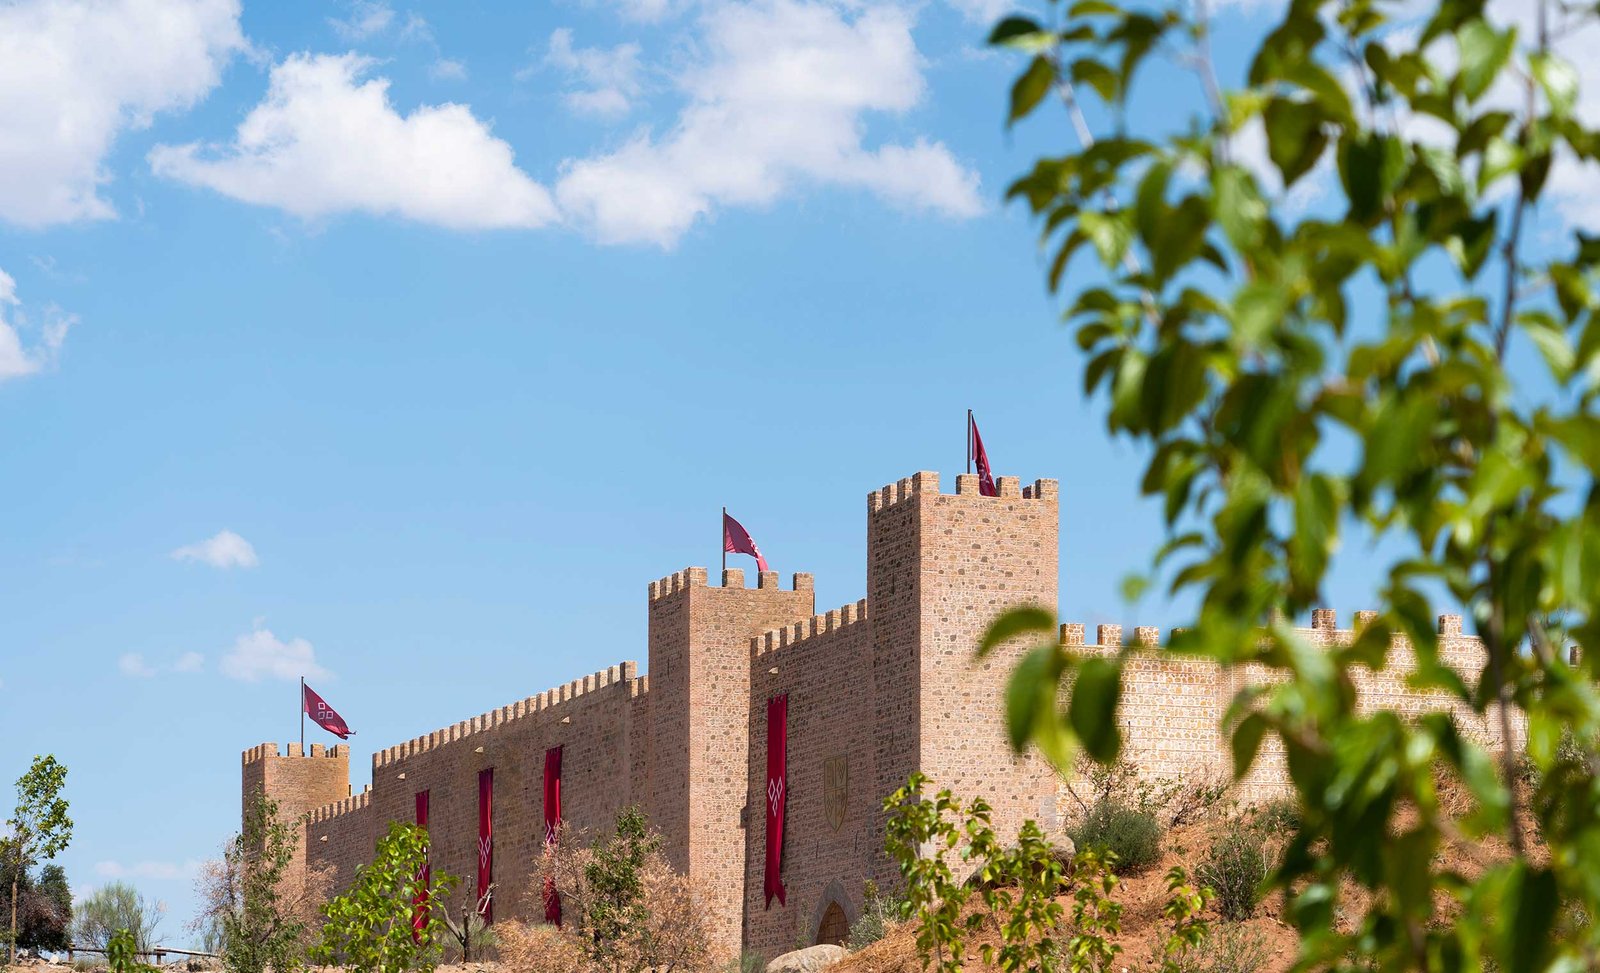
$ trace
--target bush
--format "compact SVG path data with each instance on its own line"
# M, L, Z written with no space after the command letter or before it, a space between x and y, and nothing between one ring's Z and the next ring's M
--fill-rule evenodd
M1227 924L1208 937L1199 949L1199 962L1194 968L1196 973L1257 973L1265 967L1268 957L1267 947L1262 933L1237 925Z
M342 965L354 973L397 973L417 969L430 972L440 959L440 937L445 928L439 917L457 880L437 869L428 874L428 832L415 825L391 822L387 834L378 841L373 860L357 869L352 886L323 906L322 941L311 954L324 965Z
M881 894L875 882L869 880L865 885L863 910L849 931L849 949L860 949L879 941L896 925L905 920L909 914L908 903L902 899Z
M143 951L155 943L154 935L165 906L146 900L132 885L119 881L113 881L99 889L75 906L72 926L74 943L79 946L106 949L119 930L129 930L136 950Z
M1160 858L1162 830L1154 814L1128 807L1114 800L1102 800L1094 805L1080 823L1067 831L1079 851L1092 850L1102 854L1109 853L1115 856L1114 870L1121 874L1139 871L1156 862Z
M579 973L585 969L587 960L578 938L552 925L541 924L533 925L510 919L502 919L494 924L497 938L496 949L500 965L510 973Z
M1238 922L1249 918L1255 913L1259 887L1266 876L1267 868L1263 842L1256 834L1246 831L1235 831L1214 842L1205 860L1197 870L1198 880L1213 889L1218 910L1225 919Z

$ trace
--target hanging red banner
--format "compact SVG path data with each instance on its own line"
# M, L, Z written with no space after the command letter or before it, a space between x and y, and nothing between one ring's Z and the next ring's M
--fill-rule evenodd
M420 941L421 935L428 922L428 889L431 877L431 849L423 862L420 874L420 886L413 898L414 913L413 918L413 941ZM423 790L415 794L415 824L424 831L428 829L429 807L429 790Z
M546 847L554 846L557 839L561 817L561 782L562 746L548 748L545 755L545 768L543 790L543 803ZM561 927L561 902L553 876L547 876L544 889L545 921Z
M770 698L767 708L767 748L766 813L765 908L770 908L771 901L775 896L781 905L786 905L786 890L781 879L781 872L787 787L786 782L787 694Z
M493 768L479 771L479 818L477 896L478 911L486 925L493 922L491 889L492 881L493 851L492 818Z

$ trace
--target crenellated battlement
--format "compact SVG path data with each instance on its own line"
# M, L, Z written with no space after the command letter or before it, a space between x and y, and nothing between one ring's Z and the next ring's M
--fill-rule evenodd
M370 805L371 797L370 787L357 794L310 811L307 819L310 824L322 824L347 814L367 809Z
M703 567L689 567L648 584L649 602L656 602L692 588L713 588L718 586L709 585L709 571ZM732 568L723 570L722 589L750 590L745 586L745 573L743 569ZM791 577L791 585L789 591L814 591L814 575L808 572L795 572ZM780 590L779 572L758 572L756 590Z
M1334 641L1351 638L1378 616L1376 611L1364 610L1355 612L1353 626L1348 629L1337 629L1337 613L1332 608L1313 609L1310 625L1296 630ZM1097 626L1095 643L1086 642L1086 627L1083 623L1067 622L1059 625L1059 643L1065 647L1117 647L1123 645L1123 626L1118 624L1101 624ZM1439 637L1476 642L1478 637L1463 633L1463 617L1458 614L1442 614L1437 617L1436 630ZM1153 626L1137 626L1130 643L1150 647L1161 645L1161 629ZM1391 644L1397 647L1410 645L1403 635L1396 633L1391 637Z
M269 742L252 747L242 752L242 764L247 766L273 758L287 759L292 758L349 758L351 748L346 744L340 744L329 747L315 743L310 745L309 754L305 753L302 744L298 742L289 742L281 753L277 743Z
M940 478L937 472L921 471L868 494L868 509L871 514L879 513L911 497L925 494L949 496L940 492ZM981 497L986 500L1021 499L1059 501L1059 481L1052 479L1037 479L1025 488L1016 476L1000 476L995 481L997 497ZM981 498L980 479L977 474L961 474L956 477L955 496Z
M770 630L750 641L752 660L760 660L782 649L790 648L810 639L843 629L868 619L867 599L862 599L793 625Z
M622 663L572 681L561 686L431 732L373 754L371 764L376 771L404 759L464 740L474 735L515 721L548 711L601 689L624 683L628 683L629 697L637 697L647 689L646 679L637 676L637 664L631 661Z

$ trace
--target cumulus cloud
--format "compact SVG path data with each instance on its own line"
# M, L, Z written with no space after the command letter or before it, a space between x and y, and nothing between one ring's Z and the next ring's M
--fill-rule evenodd
M0 5L0 174L0 220L29 227L112 218L116 209L100 192L111 178L104 161L120 133L148 126L157 113L190 108L218 84L223 64L247 45L239 27L240 0L25 0Z
M173 665L173 671L180 673L192 673L201 671L204 665L204 657L201 653L190 651L182 654Z
M141 653L131 652L119 656L118 667L122 675L134 678L147 678L155 675L155 670L146 663Z
M280 640L269 630L258 625L253 631L238 638L229 652L221 659L220 668L224 675L234 679L252 682L265 678L285 680L294 680L303 677L326 678L331 674L316 662L313 646L303 638L294 638L287 641Z
M178 863L165 861L144 861L126 865L113 860L95 862L94 869L97 876L111 880L152 880L163 881L192 879L198 873L200 862L193 860Z
M647 242L670 248L695 222L725 205L768 205L786 191L801 185L832 185L866 189L905 207L965 218L981 212L976 173L959 163L943 144L925 139L873 149L863 143L868 113L904 113L916 105L924 93L923 63L911 36L911 14L899 7L875 6L852 12L815 0L760 0L748 5L718 5L704 11L701 21L708 60L679 77L688 101L673 127L661 136L642 131L613 153L566 162L556 196L571 219L604 243Z
M350 14L344 18L328 18L328 22L342 39L352 42L363 41L386 30L394 20L394 10L387 3L370 0L356 0L351 6Z
M21 302L17 297L15 280L0 268L0 382L32 374L52 365L57 359L69 330L77 320L75 316L67 314L52 306L45 308L39 321L23 313ZM0 156L5 152L0 146Z
M617 117L628 113L641 90L640 45L627 42L610 48L580 48L573 45L573 32L566 27L552 31L544 63L567 74L573 83L563 95L564 103L575 114ZM519 77L526 77L530 72L519 72Z
M389 100L387 78L362 79L374 62L362 56L295 54L273 68L266 97L241 123L230 146L203 148L199 144L157 146L149 155L156 173L249 203L280 208L307 220L353 212L395 216L458 230L540 227L558 215L547 191L515 166L512 149L462 104L423 106L403 116Z
M177 548L169 554L174 560L204 563L217 569L252 568L260 563L254 548L245 538L225 528L206 540Z

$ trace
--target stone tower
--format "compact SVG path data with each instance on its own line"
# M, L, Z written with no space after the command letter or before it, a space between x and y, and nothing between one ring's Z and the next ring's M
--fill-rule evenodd
M349 771L350 749L345 743L327 749L321 744L311 744L309 755L304 755L301 743L288 743L286 756L280 756L277 743L264 743L242 753L241 813L247 820L251 804L261 795L277 803L279 820L288 823L298 822L310 812L349 797L351 793ZM296 887L303 880L306 866L306 844L302 841L297 846L284 881Z

